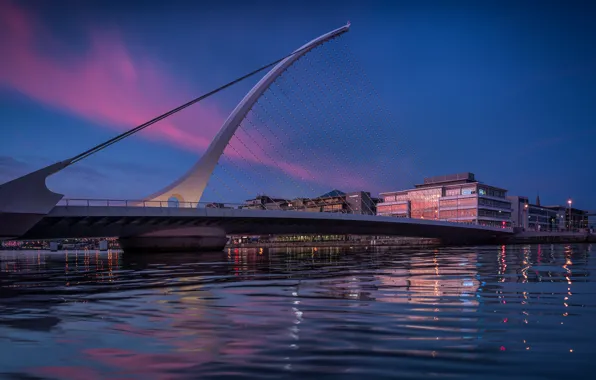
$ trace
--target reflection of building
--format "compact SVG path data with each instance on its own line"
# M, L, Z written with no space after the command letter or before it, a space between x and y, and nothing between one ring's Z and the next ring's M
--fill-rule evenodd
M374 215L376 212L376 204L379 199L372 198L369 192L362 191L347 193L338 190L334 190L315 198L298 198L291 200L270 197L265 195L257 196L256 198L246 201L242 208L251 209L257 209L276 210L274 209L313 212L329 212Z
M558 229L557 212L550 208L540 206L538 198L536 204L530 204L528 198L524 196L508 196L507 199L511 200L512 210L512 225L515 227L521 227L525 229L537 231L553 231Z
M459 174L425 178L423 184L415 185L414 189L391 192L381 193L382 202L377 205L379 215L425 219L429 219L478 224L490 226L507 227L511 225L511 202L506 199L507 190L493 186L486 185L476 180L473 173Z

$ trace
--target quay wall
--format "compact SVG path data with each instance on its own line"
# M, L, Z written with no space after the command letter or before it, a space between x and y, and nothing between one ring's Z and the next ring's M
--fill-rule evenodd
M521 232L512 236L502 238L502 244L522 244L545 243L589 243L596 242L596 234L584 232Z
M246 242L237 244L231 243L226 244L226 248L273 248L296 247L355 247L384 246L407 247L420 247L437 246L441 245L439 239L423 238L406 238L384 239L363 239L356 240L321 241L288 241L266 242Z

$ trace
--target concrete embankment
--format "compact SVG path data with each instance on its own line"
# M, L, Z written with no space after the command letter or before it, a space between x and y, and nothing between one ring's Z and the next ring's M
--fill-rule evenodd
M273 248L296 247L353 247L376 246L399 247L432 247L439 246L441 242L437 239L421 238L397 238L393 239L364 239L356 240L334 241L305 241L279 242L249 242L237 244L228 244L225 248Z
M450 245L437 239L421 238L370 239L363 238L358 240L332 241L313 241L277 242L264 241L262 242L248 242L237 244L227 244L225 248L274 248L297 247L369 247L373 246L386 247L402 247L406 248L419 247L437 247ZM559 232L522 232L511 236L501 238L495 241L477 242L471 245L496 244L531 244L554 243L585 243L592 242L596 243L596 234Z
M509 237L503 239L503 244L524 244L547 243L583 243L596 242L596 234L591 234L584 232L530 232L521 232Z

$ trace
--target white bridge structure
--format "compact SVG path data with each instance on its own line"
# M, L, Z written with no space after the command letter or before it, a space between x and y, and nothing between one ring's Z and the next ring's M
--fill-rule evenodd
M428 220L402 219L372 215L325 213L294 211L241 209L234 205L224 208L211 208L202 202L204 192L225 148L250 110L277 78L302 57L315 48L349 31L351 25L347 24L307 43L277 63L247 94L228 117L206 151L192 168L180 179L142 200L130 201L65 200L63 195L50 191L46 185L46 178L86 157L88 152L54 164L0 185L0 239L47 239L85 237L119 237L124 248L143 250L162 249L207 250L222 249L226 242L226 234L349 234L433 237L455 242L487 241L511 234L509 229ZM173 197L178 201L178 207L165 207Z

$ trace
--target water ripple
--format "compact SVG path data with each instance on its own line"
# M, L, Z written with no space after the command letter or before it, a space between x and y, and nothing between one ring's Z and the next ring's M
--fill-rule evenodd
M54 253L35 251L0 251L0 377L12 379L89 379L112 378L150 379L225 378L364 378L497 378L511 377L529 379L591 378L594 360L596 289L591 274L595 267L590 245L527 245L418 250L310 248L296 249L246 249L212 253L129 256L118 252L79 251Z

